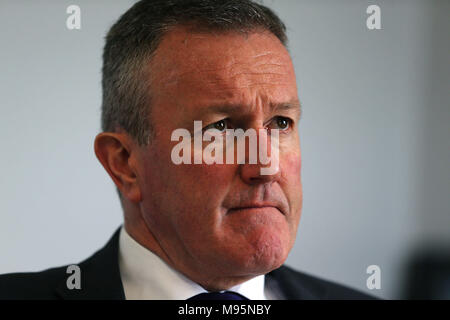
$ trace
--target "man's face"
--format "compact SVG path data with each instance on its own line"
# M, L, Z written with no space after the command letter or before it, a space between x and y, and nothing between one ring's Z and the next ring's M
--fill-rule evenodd
M215 34L197 34L188 32L179 26L165 35L151 63L151 122L155 133L154 138L149 145L140 149L138 182L142 193L141 212L148 227L169 259L169 263L193 279L204 277L247 277L266 273L280 266L285 260L294 243L302 205L302 191L300 175L301 160L298 130L299 110L295 74L289 54L277 38L270 33L250 33L247 37L237 33ZM279 165L274 175L260 175L261 164L174 164L171 159L171 151L178 141L171 141L171 133L178 128L188 129L192 134L194 120L201 120L204 128L225 119L218 127L252 129L274 128L279 129ZM288 130L284 125L279 128L280 118L289 122ZM291 108L273 108L281 104L291 105Z

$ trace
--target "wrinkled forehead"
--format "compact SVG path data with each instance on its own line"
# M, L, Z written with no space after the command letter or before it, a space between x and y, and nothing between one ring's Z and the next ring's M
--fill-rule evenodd
M182 27L176 27L167 33L163 38L150 64L152 83L163 84L164 87L185 83L192 85L197 81L201 86L203 81L209 81L211 85L214 81L233 80L234 76L241 74L254 75L271 74L280 81L289 82L295 81L295 77L291 59L287 50L275 35L267 31L244 33L233 32L205 33L194 32Z

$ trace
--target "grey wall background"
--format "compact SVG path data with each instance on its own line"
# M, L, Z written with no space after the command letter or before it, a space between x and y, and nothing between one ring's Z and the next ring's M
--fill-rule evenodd
M450 65L449 61L450 1L379 1L325 0L305 1L265 0L265 4L274 9L289 27L290 49L296 69L300 98L304 107L303 119L300 124L303 163L304 207L296 245L286 263L298 269L352 286L384 298L400 298L406 260L414 249L429 243L438 243L445 249L450 242L450 138ZM93 153L93 139L99 130L101 94L100 73L103 38L108 28L135 1L32 1L0 0L0 142L1 146L0 169L0 273L41 270L46 268L80 261L101 247L122 222L121 208L112 183ZM382 273L382 289L370 291L366 288L366 267L372 264L380 265ZM366 27L366 8L371 3L381 7L382 30L369 31ZM66 7L74 3L81 7L81 30L67 30L66 25Z

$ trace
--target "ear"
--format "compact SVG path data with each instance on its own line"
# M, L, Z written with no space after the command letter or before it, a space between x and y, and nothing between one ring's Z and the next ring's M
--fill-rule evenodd
M96 156L110 176L115 184L121 192L124 197L133 202L141 202L141 191L137 180L136 151L134 143L126 133L101 132L95 137L94 148Z

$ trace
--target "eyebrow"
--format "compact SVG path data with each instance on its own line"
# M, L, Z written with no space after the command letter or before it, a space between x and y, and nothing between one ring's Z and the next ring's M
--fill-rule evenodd
M225 103L223 104L211 105L204 109L203 112L204 113L228 114L239 113L242 109L244 105L238 104L229 104ZM274 103L270 103L271 110L273 113L283 111L293 111L297 113L300 119L301 113L301 102L297 99L288 102Z
M281 103L277 103L271 104L271 109L272 107L273 112L286 111L294 111L298 116L298 118L300 118L302 113L301 102L297 99L296 99L289 102Z

